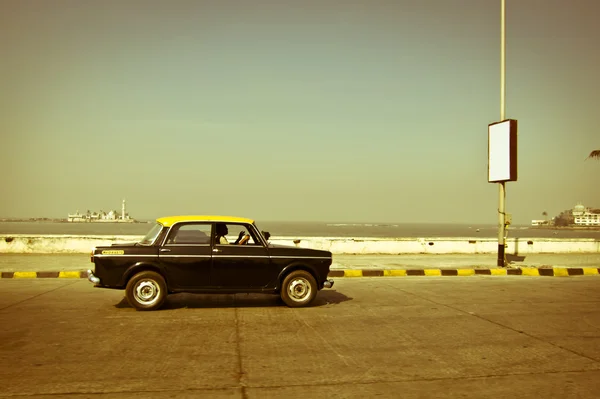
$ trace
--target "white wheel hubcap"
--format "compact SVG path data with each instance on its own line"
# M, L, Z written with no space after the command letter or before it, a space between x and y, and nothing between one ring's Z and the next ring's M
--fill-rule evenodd
M134 295L137 302L144 305L151 305L157 301L159 297L160 291L159 285L153 280L142 280L137 283L134 291Z
M306 300L310 295L312 290L310 284L307 279L302 277L298 277L290 282L288 286L288 292L289 296L293 301L300 302Z

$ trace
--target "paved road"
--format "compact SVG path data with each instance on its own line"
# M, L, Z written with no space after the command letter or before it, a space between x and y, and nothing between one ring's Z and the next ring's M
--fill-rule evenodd
M313 307L295 310L282 306L276 297L256 295L200 295L180 294L169 297L164 310L138 313L125 304L122 292L95 288L83 280L0 280L0 397L68 398L199 398L376 397L402 398L439 397L596 398L600 396L600 295L597 278L577 277L552 279L478 276L467 277L415 279L377 278L338 279L333 289L320 292Z
M416 269L439 268L495 268L497 263L496 255L485 254L457 255L447 254L449 255L334 255L332 269ZM71 271L84 270L93 267L89 255L81 254L0 254L0 272L29 271ZM582 254L534 254L528 255L521 261L512 263L513 266L528 267L556 266L561 267L593 267L600 268L600 253L586 253Z

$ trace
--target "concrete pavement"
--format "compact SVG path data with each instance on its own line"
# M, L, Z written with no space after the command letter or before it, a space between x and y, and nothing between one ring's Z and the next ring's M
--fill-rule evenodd
M125 303L122 291L93 288L86 280L0 280L0 397L27 396L33 398L71 397L76 398L257 398L322 397L443 398L466 397L489 398L509 397L528 398L600 398L600 296L596 279L579 278L563 279L484 277L476 279L455 277L450 285L447 278L411 279L370 278L341 279L332 290L320 291L312 308L293 309L282 306L277 297L265 295L201 295L179 294L168 297L165 308L155 312L136 312Z

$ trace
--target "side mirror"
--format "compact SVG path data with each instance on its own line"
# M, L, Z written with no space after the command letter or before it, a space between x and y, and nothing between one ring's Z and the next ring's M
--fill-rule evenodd
M265 231L262 231L262 234L266 240L269 240L270 236L271 236L269 232Z

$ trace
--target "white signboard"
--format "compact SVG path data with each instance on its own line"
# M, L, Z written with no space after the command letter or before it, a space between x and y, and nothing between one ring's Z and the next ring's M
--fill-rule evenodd
M488 181L493 183L510 181L517 181L517 120L507 120L488 125Z

